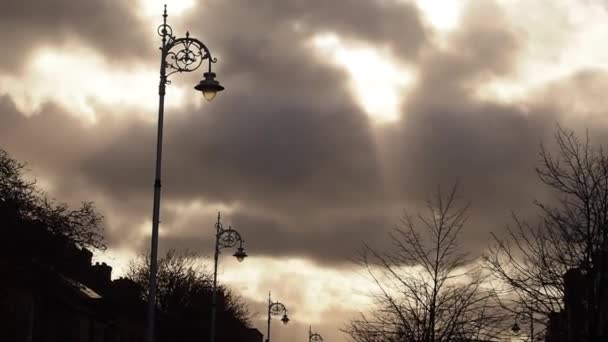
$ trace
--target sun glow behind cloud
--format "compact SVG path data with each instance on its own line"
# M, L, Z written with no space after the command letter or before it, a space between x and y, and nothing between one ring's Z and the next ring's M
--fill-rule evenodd
M139 0L139 5L142 10L142 15L146 17L152 17L156 18L161 19L160 15L162 14L164 4L167 4L167 8L169 15L174 16L178 16L182 14L187 10L191 8L195 5L195 0L171 0L170 2L166 0Z
M449 31L457 28L463 8L466 4L468 0L415 0L414 2L417 7L425 18L427 22L429 22L434 29L441 31Z
M404 66L396 62L389 53L385 53L371 47L345 42L338 36L332 33L324 33L313 36L312 44L319 52L321 58L329 57L332 63L345 69L351 79L351 88L358 102L369 115L378 123L396 121L400 116L400 107L405 97L405 93L414 80L413 73Z
M112 267L112 279L116 279L127 275L129 268L131 262L135 262L137 260L138 256L137 252L129 249L121 249L111 248L104 251L96 251L94 255L93 262L104 262Z
M315 324L328 323L342 324L343 317L336 317L336 322L325 322L332 317L327 317L327 312L348 312L355 313L370 305L372 298L368 295L376 289L371 281L367 278L355 267L339 269L317 265L305 259L290 257L281 259L251 255L241 264L231 257L232 252L226 251L220 258L218 277L220 283L225 283L251 303L264 301L268 295L268 291L272 291L274 299L280 298L288 307L290 317L298 321ZM128 270L130 262L136 260L137 252L125 249L110 249L95 254L94 262L105 262L112 266L114 279L125 276ZM212 270L212 258L200 258L203 269ZM259 314L265 317L265 312Z
M220 270L220 279L224 282L228 283L242 295L252 301L264 301L270 289L276 297L286 301L291 298L292 302L285 302L292 317L299 321L317 324L324 320L331 319L325 313L332 311L356 312L369 305L371 299L368 295L373 285L356 270L347 268L339 269L317 265L307 260L298 258L288 258L280 259L252 256L242 264L230 259L224 258ZM338 325L344 323L337 320ZM343 317L335 317L341 320Z
M36 114L45 103L52 102L58 104L75 116L81 118L90 123L94 123L97 115L97 106L117 108L117 112L130 111L146 120L155 121L158 104L158 68L154 64L128 65L119 65L108 60L94 50L81 46L68 49L51 46L39 47L20 74L0 73L0 89L12 98L19 110L26 115ZM155 0L139 0L140 14L144 21L149 22L151 34L156 34L156 28L160 21L165 1ZM173 108L184 105L184 101L190 100L185 96L187 85L171 85L167 90L166 107ZM195 0L173 0L168 5L168 11L172 17L178 17L195 5ZM193 96L191 103L196 104L200 98Z
M0 75L0 88L5 89L15 102L19 110L26 114L32 114L38 111L43 104L50 101L58 103L75 115L94 122L96 114L96 105L113 107L121 111L133 109L150 113L143 116L155 121L158 102L158 76L154 71L143 66L131 66L117 67L93 52L82 49L61 50L46 48L39 51L26 67L24 74L18 76ZM171 95L167 101L167 106L174 107L183 102L184 89L172 85Z
M381 295L380 290L364 269L354 263L335 267L318 265L306 259L291 257L279 259L253 255L240 265L227 252L221 263L219 278L252 302L264 301L270 289L274 297L285 298L286 304L293 319L314 324L326 323L338 325L344 324L344 317L335 317L335 322L331 322L333 313L337 312L355 315L371 308L377 295ZM402 290L393 277L388 277L385 269L372 265L370 269L378 280L384 284L384 290L392 295L399 296ZM407 266L403 265L396 269L397 274L406 275L416 274L421 279L429 276L422 266ZM463 275L478 264L473 263L467 267L455 270L453 274ZM456 280L450 280L454 285L465 280L465 276Z

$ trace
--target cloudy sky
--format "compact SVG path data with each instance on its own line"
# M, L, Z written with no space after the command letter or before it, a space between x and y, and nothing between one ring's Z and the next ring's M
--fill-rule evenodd
M380 249L387 245L384 234L398 223L403 209L416 210L436 186L460 182L462 198L472 201L471 217L462 243L476 256L489 243L489 232L503 230L511 211L530 214L530 201L544 194L533 173L538 143L550 140L557 123L579 130L589 128L591 137L602 137L608 122L605 112L608 87L608 2L597 0L168 0L169 23L180 37L187 31L206 43L218 60L214 70L226 89L210 104L191 88L202 76L197 72L172 76L168 89L165 122L160 249L180 248L211 255L213 224L219 210L226 225L234 225L244 236L249 257L243 265L222 256L219 279L232 285L250 304L258 328L264 332L265 301L269 292L287 306L294 322L285 328L274 321L273 339L305 340L309 323L329 341L345 341L338 329L356 312L365 309L367 284L349 260L364 241ZM114 265L117 278L130 258L149 247L155 147L160 36L156 32L164 2L153 0L3 0L0 21L4 50L0 57L0 147L28 164L32 174L52 196L69 203L93 200L104 215L108 251L96 257Z

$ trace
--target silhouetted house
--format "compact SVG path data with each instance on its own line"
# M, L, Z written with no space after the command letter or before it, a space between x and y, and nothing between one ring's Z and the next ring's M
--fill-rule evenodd
M136 283L126 278L111 280L112 268L104 263L92 264L92 252L79 248L63 237L50 234L43 229L28 226L28 229L14 230L0 244L0 342L139 342L144 340L147 304L141 297L142 291ZM262 335L258 330L248 328L234 318L218 317L217 340L236 342L262 342ZM159 342L192 340L192 338L177 339L178 331L159 331ZM158 327L180 325L167 325L172 318L157 312ZM198 327L208 327L210 322L202 320L197 316ZM198 309L207 314L211 307L207 304ZM208 340L206 332L199 341Z
M232 341L263 342L263 336L261 332L254 328L249 328L244 325L233 317L228 315L221 315L224 317L218 317L217 336L217 341Z
M554 312L550 314L545 338L545 342L585 342L608 341L608 289L604 286L600 286L600 277L604 276L604 272L587 271L575 268L567 271L564 275L564 309L558 313Z
M163 320L159 324L159 341L165 342L178 341L196 341L205 342L209 341L210 333L211 299L210 288L208 292L203 292L188 298L189 302L180 304L180 310L171 310L171 314L166 314ZM218 291L217 296L216 337L216 341L245 342L263 342L263 335L256 329L252 329L247 327L230 312L227 312L222 304L226 303L223 291Z
M561 312L553 312L549 314L549 318L547 328L545 334L545 341L550 342L563 342L568 341L568 337L567 332L568 332L567 325L567 318L563 309Z
M139 291L134 283L124 279L111 281L111 267L105 264L91 265L92 252L81 249L61 238L47 235L46 245L35 249L34 245L26 246L9 255L6 251L13 248L7 247L0 260L2 280L0 287L0 341L16 341L39 342L51 341L80 342L107 342L142 341L145 324L145 303L139 299ZM36 243L37 237L32 235L29 243Z
M244 334L242 338L242 341L255 342L262 342L263 340L263 335L258 329L254 328L246 328L246 332Z

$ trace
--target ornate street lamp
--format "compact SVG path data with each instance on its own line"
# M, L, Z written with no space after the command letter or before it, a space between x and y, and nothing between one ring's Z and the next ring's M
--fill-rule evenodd
M213 287L212 296L212 309L210 333L210 341L215 342L216 315L217 297L217 276L218 260L221 249L226 248L232 248L239 244L237 250L233 255L240 263L248 256L245 252L243 246L244 242L239 233L231 227L224 229L220 220L220 214L218 211L218 219L215 225L216 230L215 237L214 269Z
M172 28L167 24L167 12L165 4L163 15L163 24L158 27L157 32L162 37L160 69L158 124L154 192L150 260L150 275L148 289L148 304L146 342L153 342L155 331L155 315L157 272L158 232L159 224L161 177L162 143L164 112L164 101L166 84L170 84L168 77L174 73L191 72L198 69L204 61L208 61L208 71L204 75L205 79L198 84L195 89L201 91L207 100L213 99L218 92L224 89L215 78L215 74L211 72L211 64L217 61L211 54L208 48L198 39L190 37L188 31L184 38L176 38L173 34Z
M324 341L321 335L317 333L313 333L312 330L311 326L309 326L309 342L322 342Z
M267 335L266 342L270 342L270 324L272 315L277 316L282 315L281 321L285 326L290 320L287 315L287 310L284 304L278 302L272 302L271 298L271 294L269 291L268 308L268 316Z

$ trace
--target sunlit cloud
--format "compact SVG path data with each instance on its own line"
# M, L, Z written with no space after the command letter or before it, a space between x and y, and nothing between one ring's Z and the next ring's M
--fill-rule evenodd
M581 1L563 0L544 0L531 2L522 0L499 0L508 21L519 38L523 40L519 61L514 75L496 80L478 90L480 97L498 99L506 102L515 101L527 97L530 92L547 84L564 78L584 69L608 69L608 51L604 44L608 39L608 31L605 24L608 20L608 13L600 0Z
M262 301L267 297L268 291L272 291L276 296L288 298L296 301L289 303L297 310L292 310L295 318L301 321L317 324L321 323L321 319L328 319L326 313L331 311L350 312L354 314L365 311L370 308L375 295L379 294L378 287L362 267L355 264L338 269L321 266L305 259L297 258L290 258L279 260L274 258L250 256L242 265L228 256L221 260L220 273L220 279L230 285L245 297L252 301ZM394 278L387 278L387 273L383 269L372 266L371 270L376 278L387 286L385 290L399 297L400 289ZM421 266L402 266L399 271L403 274L418 274L422 278L426 278L426 274ZM472 264L465 268L455 270L454 274L464 275L468 270L479 265ZM465 281L465 276L451 282ZM335 323L340 324L343 317Z
M172 16L180 16L186 11L192 8L195 4L195 0L174 0L170 1L164 0L139 0L139 4L142 10L141 14L146 17L150 17L159 18L162 13L164 4L167 4L168 13Z
M101 263L104 262L112 267L112 279L115 279L126 276L129 269L130 263L136 260L138 256L138 252L128 249L119 249L114 248L104 251L98 251L94 254L93 263L97 262Z
M224 222L230 215L241 207L237 204L210 203L199 200L195 200L193 201L171 201L165 204L164 207L173 212L179 216L189 215L194 214L214 217L220 212L224 218Z
M340 269L319 266L307 260L298 258L290 258L279 260L274 258L250 256L243 264L228 258L222 260L222 264L220 268L220 279L229 284L241 294L252 301L264 301L270 291L278 298L285 298L293 301L284 303L289 308L290 304L293 318L299 321L317 324L321 322L324 312L335 310L356 312L369 305L371 299L368 295L373 286L371 282L362 276L355 267ZM337 318L340 325L342 318Z
M15 102L19 110L26 114L35 114L44 103L51 101L59 104L67 109L73 114L94 123L97 114L95 106L113 107L122 112L129 109L147 113L143 117L155 121L158 102L158 72L144 66L118 66L106 60L101 56L89 50L83 49L62 50L49 48L39 49L39 51L28 64L22 75L0 75L0 88L5 90ZM183 103L185 89L173 85L168 91L171 95L167 101L167 107L175 107Z
M414 2L428 23L430 23L435 30L442 31L451 31L458 27L462 11L468 1L469 0L415 0ZM401 0L404 1L412 1L410 0Z
M396 121L400 116L400 107L405 98L408 89L414 81L414 73L404 66L396 62L388 52L384 52L369 46L357 45L343 41L339 36L331 33L316 34L312 39L312 43L320 53L320 58L329 58L332 63L344 69L350 77L352 90L356 99L365 111L378 123Z

